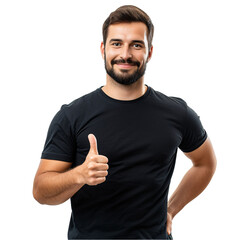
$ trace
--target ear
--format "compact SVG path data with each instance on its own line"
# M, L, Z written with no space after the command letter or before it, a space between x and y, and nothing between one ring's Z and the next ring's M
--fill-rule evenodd
M148 55L147 62L149 62L152 56L153 48L153 46L151 46L150 50Z
M104 46L103 42L101 42L100 49L103 60L104 58Z

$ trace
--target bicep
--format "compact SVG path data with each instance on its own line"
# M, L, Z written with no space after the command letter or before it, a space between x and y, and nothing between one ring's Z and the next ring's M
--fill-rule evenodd
M52 172L61 173L66 171L69 170L72 164L71 162L61 161L57 160L45 159L41 159L41 161L38 168L36 175L37 176L38 176L44 173L48 172Z
M199 147L193 151L191 152L184 153L192 162L194 166L206 166L214 170L215 172L216 164L216 158L212 144L209 138L207 138L203 144Z

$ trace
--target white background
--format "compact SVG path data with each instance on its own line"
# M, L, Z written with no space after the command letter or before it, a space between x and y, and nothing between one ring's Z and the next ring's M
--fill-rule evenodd
M0 239L66 239L71 210L69 201L61 205L55 206L40 205L32 198L32 184L39 163L49 124L51 120L62 104L67 103L105 84L105 71L99 48L102 39L101 28L104 21L111 12L121 5L132 4L141 8L149 14L155 26L155 31L153 43L154 49L153 56L147 67L145 83L157 90L169 95L183 98L199 115L213 143L218 160L217 170L212 181L204 192L197 198L186 206L173 220L173 235L175 240L239 239L239 177L239 153L240 119L239 115L240 45L240 13L239 1L228 0L176 1L156 1L152 0L134 1L90 1L55 1L51 0L33 1L20 1L2 0L0 4L0 78L1 116L0 120L1 148L1 167L0 182L1 186L0 211L1 224ZM179 151L170 190L170 194L174 191L184 174L191 166L190 161Z

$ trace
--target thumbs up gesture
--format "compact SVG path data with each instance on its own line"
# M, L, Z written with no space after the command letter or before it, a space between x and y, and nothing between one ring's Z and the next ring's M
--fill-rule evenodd
M96 138L93 134L89 134L88 137L90 145L90 149L84 163L81 166L82 169L81 174L83 177L85 184L92 185L97 185L106 181L106 176L108 175L108 171L109 167L107 163L108 163L108 158L102 155L98 155L97 142Z

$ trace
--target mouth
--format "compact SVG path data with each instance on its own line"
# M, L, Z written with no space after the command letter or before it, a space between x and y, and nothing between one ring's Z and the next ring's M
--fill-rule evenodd
M123 63L118 63L120 64L115 64L120 68L129 69L137 65L133 64Z
M111 65L114 66L115 64L119 67L117 68L126 69L130 69L136 66L137 67L139 68L140 66L140 62L131 60L131 59L126 60L122 59L117 59L119 60L113 60L111 61Z

